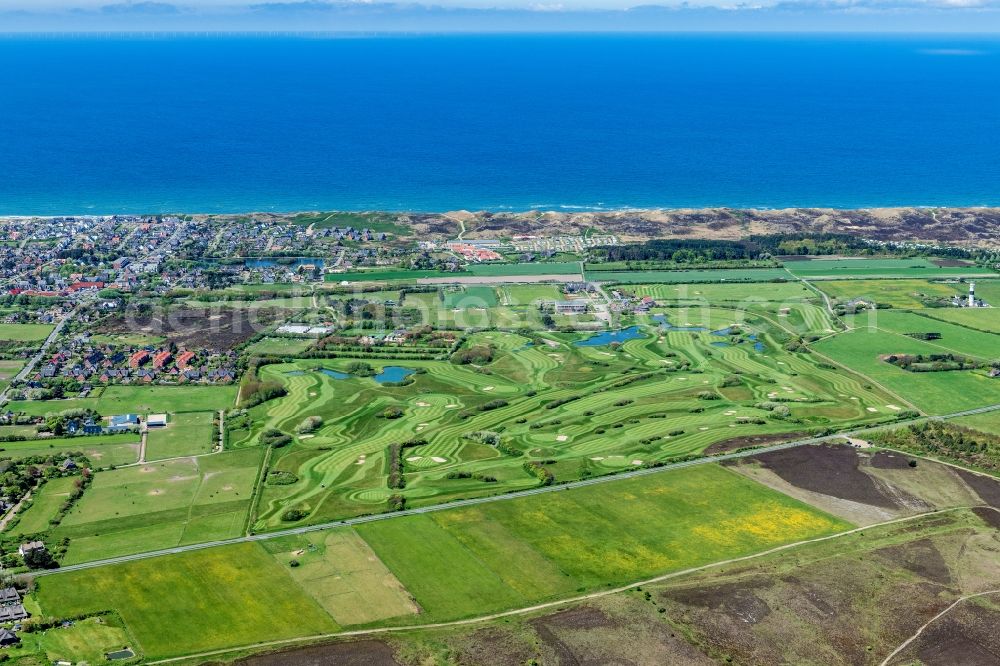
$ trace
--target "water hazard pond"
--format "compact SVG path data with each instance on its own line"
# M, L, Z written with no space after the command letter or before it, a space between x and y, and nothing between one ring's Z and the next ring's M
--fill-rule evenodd
M590 337L583 340L576 341L574 345L587 347L608 345L614 343L620 343L625 341L645 337L638 326L632 326L627 328L614 331L608 331L596 333Z

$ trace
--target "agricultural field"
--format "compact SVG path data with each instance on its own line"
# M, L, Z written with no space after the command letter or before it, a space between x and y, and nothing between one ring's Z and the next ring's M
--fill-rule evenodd
M148 461L209 453L217 443L212 421L219 415L215 412L186 412L169 414L167 427L149 429L147 443L146 457Z
M812 279L861 278L940 278L958 276L972 276L995 275L994 272L975 266L941 266L926 258L917 257L913 258L885 258L817 259L785 262L785 268L795 276Z
M864 315L857 318L858 327L877 330L899 335L935 333L940 338L924 341L928 346L935 347L942 353L952 352L989 360L1000 356L1000 334L988 333L911 312L877 311L870 316Z
M122 617L147 659L247 644L263 634L273 639L333 632L341 626L444 621L496 609L509 608L760 550L771 546L842 531L850 525L714 465L707 465L694 469L466 509L461 508L369 524L355 531L347 529L215 548L159 558L43 577L38 582L37 600L45 613L60 616L112 610Z
M864 375L898 395L922 411L931 414L945 414L1000 403L1000 382L995 381L982 371L909 372L884 361L879 357L894 354L942 354L942 347L897 333L888 332L875 328L859 328L817 342L812 347L816 352ZM984 354L993 349L982 349Z
M919 279L897 279L887 280L865 279L833 280L816 282L816 286L832 298L844 301L863 299L874 302L880 305L900 309L908 309L923 308L928 300L946 299L967 293L968 286L957 282L935 282Z
M996 334L1000 334L1000 307L992 307L988 308L943 308L929 309L923 312L926 316L936 319L972 329Z
M513 263L515 264L498 263L472 264L468 270L473 276L486 277L557 275L580 275L581 269L580 263L575 261L559 262Z

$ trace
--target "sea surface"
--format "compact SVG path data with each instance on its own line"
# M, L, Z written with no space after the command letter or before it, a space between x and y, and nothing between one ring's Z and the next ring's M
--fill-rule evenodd
M626 207L1000 205L1000 38L945 37L537 35L531 36L308 37L0 38L0 215L135 212L217 212L330 209L452 210L613 209Z

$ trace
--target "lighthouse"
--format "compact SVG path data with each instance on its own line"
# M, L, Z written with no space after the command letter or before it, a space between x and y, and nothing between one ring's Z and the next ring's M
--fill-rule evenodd
M975 302L975 283L970 283L969 287L968 302L968 307L976 307Z

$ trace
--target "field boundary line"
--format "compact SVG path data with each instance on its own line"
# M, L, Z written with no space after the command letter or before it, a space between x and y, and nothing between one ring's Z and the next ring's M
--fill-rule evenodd
M881 662L879 666L887 666L891 660L907 647L915 640L921 636L925 629L952 610L960 604L971 599L996 594L1000 594L1000 589L995 589L964 596L956 600L946 608L929 620L923 625L909 638L900 645Z
M844 531L781 545L767 550L669 573L609 589L600 590L586 594L476 617L444 622L416 625L385 627L345 631L257 643L147 662L151 664L162 664L214 656L256 648L281 646L333 638L364 636L455 627L476 624L502 618L526 614L567 604L571 604L621 593L639 586L654 584L714 568L756 559L794 548L841 538L868 530L921 519L933 515L969 510L977 508L994 508L984 504L934 509L934 510L849 529Z

